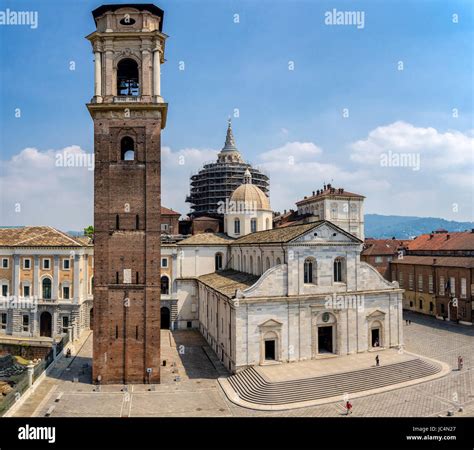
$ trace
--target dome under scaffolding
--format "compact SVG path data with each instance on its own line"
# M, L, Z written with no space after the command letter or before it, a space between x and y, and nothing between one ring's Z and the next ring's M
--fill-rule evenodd
M221 219L223 216L218 206L225 204L226 200L229 200L233 192L245 181L244 177L247 170L251 176L252 184L260 189L267 197L269 190L269 177L263 172L253 167L244 161L236 145L233 133L231 121L229 119L224 147L219 153L217 161L213 163L206 163L198 173L191 176L190 183L190 193L186 198L186 202L190 203L190 211L189 215L194 218L202 216L208 216Z

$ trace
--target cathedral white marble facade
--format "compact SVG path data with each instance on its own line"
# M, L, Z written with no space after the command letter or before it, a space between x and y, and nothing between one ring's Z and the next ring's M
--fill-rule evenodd
M403 344L402 327L402 292L397 283L389 283L370 265L359 260L363 242L357 237L327 220L316 221L253 232L237 237L208 233L193 236L176 244L177 265L174 283L178 299L178 318L181 310L186 312L230 372L235 372L252 365L285 363L294 361L332 357L392 347L398 348Z

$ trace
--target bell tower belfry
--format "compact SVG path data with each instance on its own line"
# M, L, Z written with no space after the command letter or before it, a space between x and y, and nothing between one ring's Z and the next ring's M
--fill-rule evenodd
M160 77L160 66L164 61L165 36L162 32L164 12L153 4L120 4L100 6L92 12L97 29L86 38L92 43L95 63L94 96L87 106L94 123L94 144L95 160L94 183L94 325L93 348L93 381L101 383L158 383L160 379L160 279L161 131L166 125L167 105L161 96Z

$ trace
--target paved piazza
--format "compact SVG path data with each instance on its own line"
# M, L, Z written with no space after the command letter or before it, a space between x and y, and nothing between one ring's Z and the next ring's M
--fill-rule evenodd
M227 400L216 379L226 373L202 337L196 331L181 331L172 333L162 330L162 356L166 363L162 370L162 385L102 386L99 390L91 384L91 367L92 335L88 336L78 347L78 352L75 358L61 360L58 365L38 387L31 397L18 409L14 416L44 416L48 414L52 417L95 416L125 417L152 416L185 417L248 416L336 417L345 413L341 402L285 411L257 411L240 407ZM353 417L372 417L445 416L448 410L455 411L455 416L474 416L474 328L457 325L406 312L403 318L412 320L411 326L404 324L406 350L424 356L446 362L453 369L450 374L440 379L378 394L353 399ZM457 371L457 355L464 356L465 366L462 372Z

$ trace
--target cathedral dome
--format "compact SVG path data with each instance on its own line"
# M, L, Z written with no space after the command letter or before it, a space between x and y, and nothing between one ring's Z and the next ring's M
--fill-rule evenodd
M237 203L241 205L245 205L245 208L255 208L259 210L271 210L270 203L268 198L262 190L256 185L252 184L250 171L247 168L244 175L244 183L234 190L229 201Z

